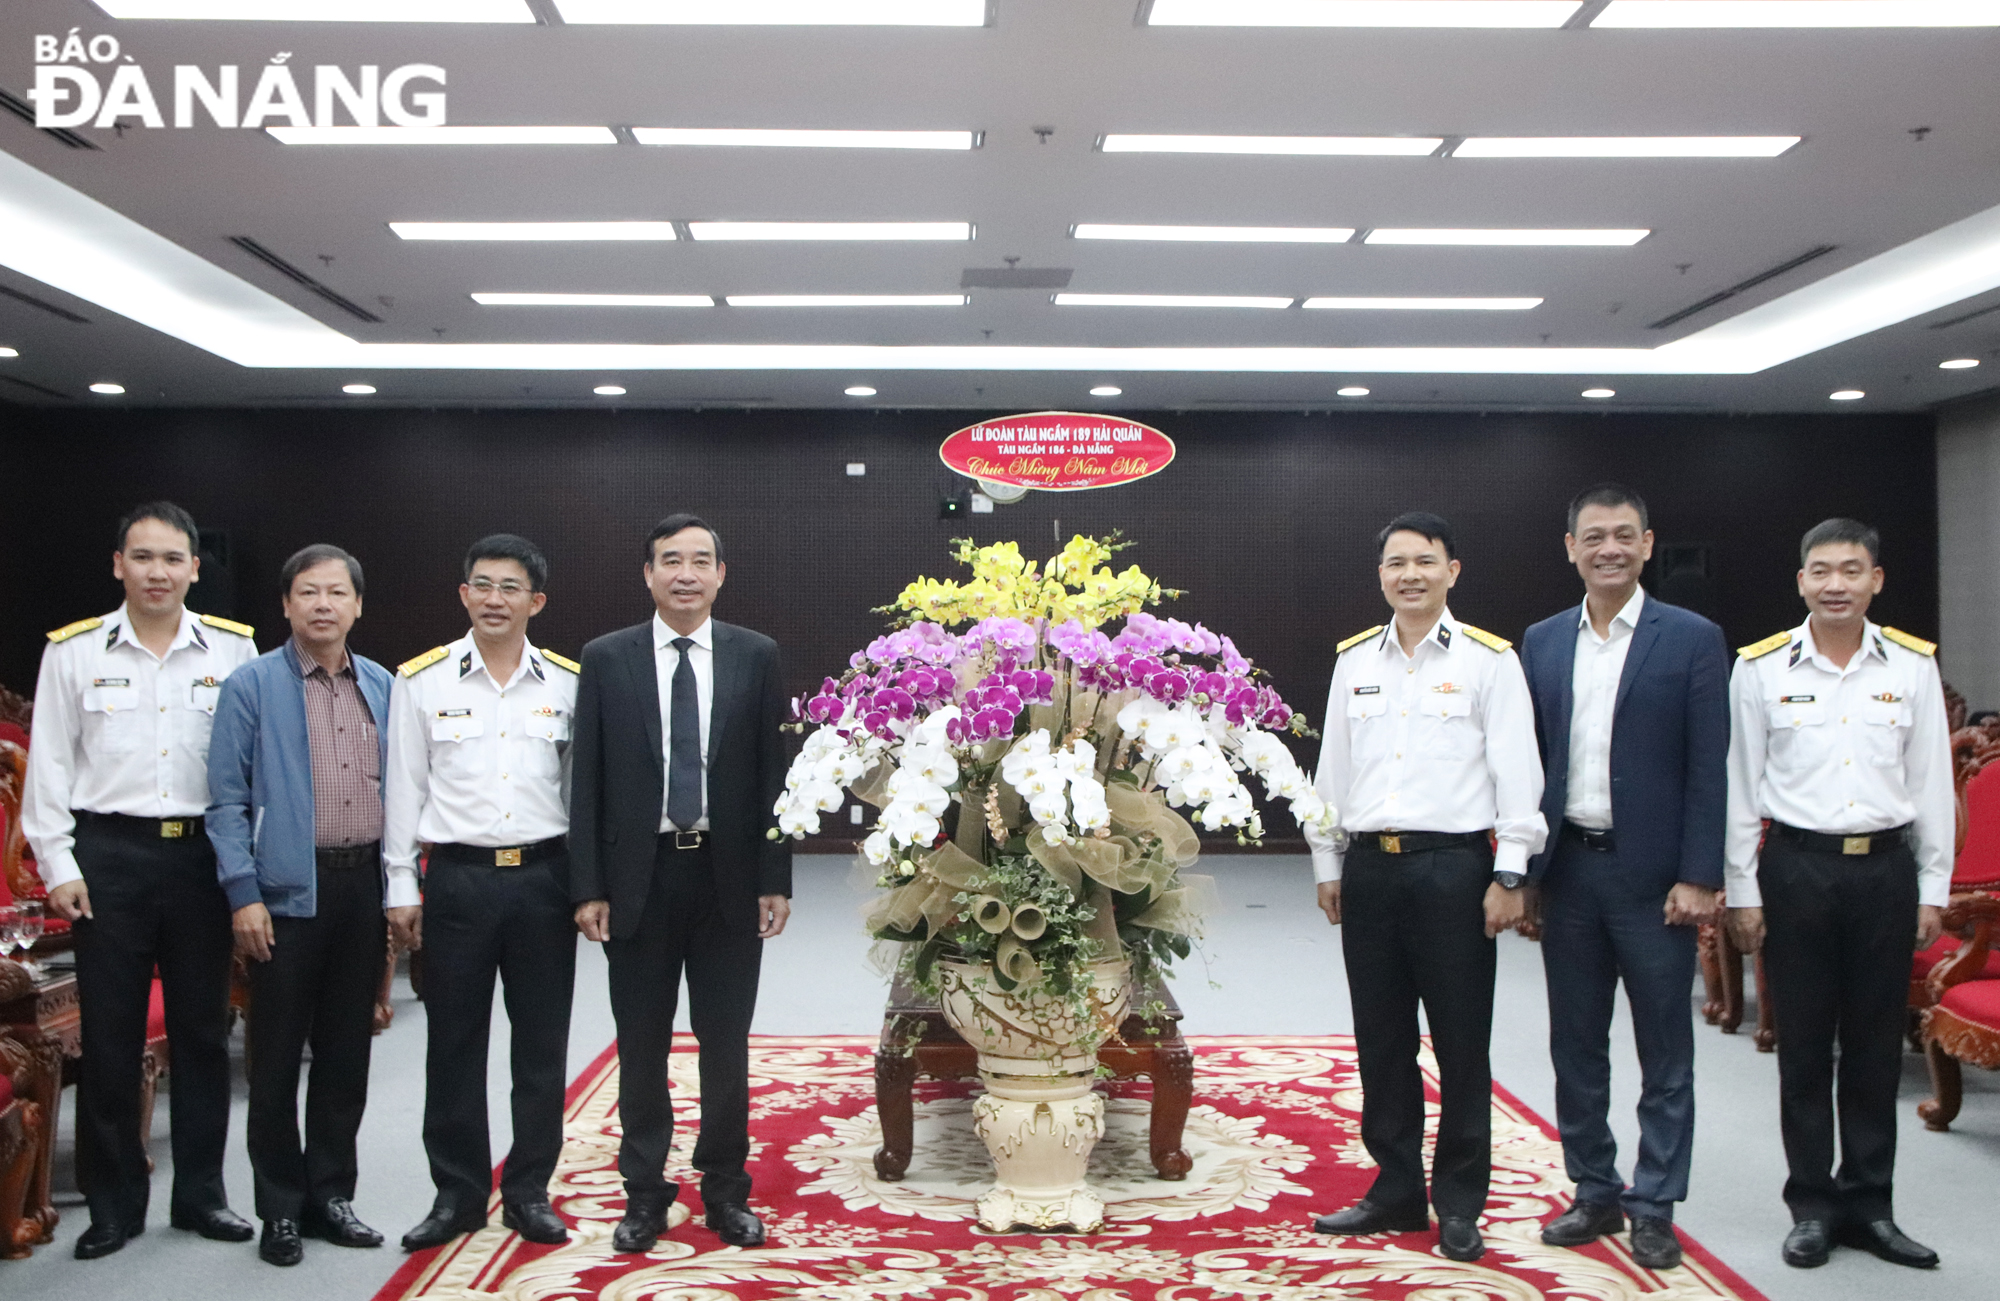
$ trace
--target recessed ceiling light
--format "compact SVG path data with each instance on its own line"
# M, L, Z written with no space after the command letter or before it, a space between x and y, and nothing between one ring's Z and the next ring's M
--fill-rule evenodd
M1602 387L1595 387L1582 390L1580 396L1587 399L1600 400L1609 399L1616 396L1616 390Z
M382 145L405 146L472 145L616 145L617 137L608 126L532 126L454 125L419 127L349 125L345 126L293 126L264 128L272 137L288 145Z
M1337 390L1337 396L1354 398L1369 396L1370 391L1367 387L1359 386L1346 386Z
M1102 152L1122 152L1342 156L1430 156L1443 142L1441 137L1356 137L1106 134L1099 143Z
M1053 295L1053 302L1059 306L1114 307L1168 307L1281 309L1290 307L1294 300L1290 297L1073 293L1064 292Z
M699 221L688 223L691 236L698 241L743 240L886 240L966 241L974 238L972 223L960 222L782 222Z
M1090 389L1089 394L1094 397L1113 397L1120 396L1123 392L1122 388L1112 385L1099 385Z
M1355 231L1348 227L1314 228L1276 227L1138 225L1089 223L1080 223L1073 228L1073 237L1079 239L1218 242L1272 242L1343 243L1350 240Z
M392 222L388 226L399 238L407 240L502 241L670 241L678 238L671 222L662 221L457 222Z
M852 397L871 397L877 395L877 389L864 385L854 385L844 389L845 395Z
M0 347L0 358L11 358L18 357L19 354L17 350L11 347Z
M623 396L627 391L623 386L607 384L594 387L593 391L595 395L608 397Z
M94 393L105 395L122 395L125 391L124 387L116 383L106 382L98 382L89 385L89 390Z
M961 306L969 303L969 296L960 293L940 295L817 295L805 294L783 295L729 295L725 300L730 307L896 307Z
M1958 358L1944 361L1938 364L1940 369L1954 370L1975 368L1981 364L1977 358Z
M1767 158L1779 156L1800 142L1801 136L1644 137L1470 137L1452 151L1453 158Z
M343 386L342 392L351 395L374 395L377 391L375 386L364 383L351 383Z
M1306 299L1303 305L1304 309L1327 310L1446 310L1499 311L1530 310L1545 301L1537 297L1509 298L1473 298L1315 297Z
M965 131L802 129L720 128L672 128L636 127L632 131L639 144L659 146L771 147L944 150L972 150L978 142L978 133Z
M1449 229L1427 228L1374 228L1364 240L1369 244L1402 245L1543 246L1627 246L1635 244L1652 232L1646 229Z
M523 0L288 0L281 6L266 0L95 0L96 6L115 19L175 19L221 21L406 22L531 23L537 21Z
M664 294L660 295L567 293L500 292L474 292L470 296L474 301L486 306L581 306L670 308L713 307L713 298L708 295Z
M1866 396L1864 391L1856 389L1840 389L1829 394L1829 399L1837 401L1849 401L1861 399Z
M1560 28L1579 7L1580 0L1155 0L1147 24L1157 26L1427 27Z
M747 25L906 25L979 27L986 23L986 0L556 0L564 21L571 24Z
M1596 28L1760 28L2000 26L2000 3L1995 0L1663 0L1615 0L1590 24Z

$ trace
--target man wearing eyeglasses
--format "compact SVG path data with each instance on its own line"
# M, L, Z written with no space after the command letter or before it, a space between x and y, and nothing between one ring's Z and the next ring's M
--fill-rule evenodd
M432 1212L402 1239L405 1250L422 1250L485 1227L491 1168L485 1068L495 975L500 977L511 1031L513 1145L502 1172L502 1224L534 1243L566 1242L568 1230L549 1204L547 1189L561 1149L567 1043L577 942L569 896L567 785L578 665L528 643L526 626L546 605L547 560L527 539L501 533L472 544L458 593L473 624L467 636L401 664L391 698L385 844L388 916L401 943L424 950L428 1046L424 1138L436 1192ZM422 843L432 846L419 893L418 859Z

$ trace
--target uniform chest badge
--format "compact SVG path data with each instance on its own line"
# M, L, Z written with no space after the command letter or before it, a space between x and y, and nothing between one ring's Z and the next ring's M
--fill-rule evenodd
M560 716L561 710L551 706L542 706L531 711L530 717L543 718L554 718Z
M1817 698L1813 695L1787 695L1780 698L1779 704L1793 704L1814 703Z
M1360 696L1379 694L1381 690L1380 685L1366 685L1353 687L1353 695Z
M441 709L437 711L437 718L452 718L471 717L472 711L468 708L457 708L455 709Z
M99 678L92 681L92 687L127 687L131 686L129 678Z
M195 681L194 685L199 687L208 688L214 688L219 687L220 683L216 678L212 676L205 676Z
M1440 694L1459 694L1464 689L1459 685L1448 681L1434 685L1430 690Z
M1878 702L1891 704L1903 702L1904 698L1891 692L1886 691L1870 698Z

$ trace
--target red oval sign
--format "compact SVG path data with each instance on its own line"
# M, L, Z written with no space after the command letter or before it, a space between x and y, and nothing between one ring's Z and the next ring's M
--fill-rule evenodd
M975 478L1048 491L1084 490L1126 483L1155 474L1171 463L1177 451L1172 440L1160 430L1131 421L1102 415L1054 411L1017 415L979 423L951 434L940 448L940 458L953 470Z

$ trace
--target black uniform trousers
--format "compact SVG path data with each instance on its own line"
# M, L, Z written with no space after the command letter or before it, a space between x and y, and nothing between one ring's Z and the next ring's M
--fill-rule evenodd
M182 838L162 838L160 821L77 812L74 852L89 893L93 918L77 920L73 928L82 1021L77 1154L79 1183L85 1188L92 1223L143 1226L151 1181L139 1133L142 1066L152 980L157 966L174 1063L169 1087L174 1210L193 1213L225 1206L223 1159L229 1116L229 977L233 943L230 910L217 880L215 855L206 834L192 826Z
M506 1201L544 1201L562 1148L568 1041L578 937L566 886L567 858L559 843L542 857L514 866L496 866L494 850L442 845L432 850L426 875L423 918L424 996L428 1028L424 1142L437 1195L435 1205L458 1217L483 1217L492 1185L487 1069L495 978L499 978L510 1030L511 1115L513 1142L502 1171L501 1192Z
M1477 1218L1485 1204L1491 1173L1491 1080L1489 1054L1497 948L1484 931L1484 897L1493 879L1493 851L1484 844L1461 845L1414 853L1385 854L1372 834L1356 834L1345 857L1341 897L1343 946L1363 1093L1362 1138L1379 1169L1367 1200L1391 1212L1420 1210L1427 1202L1423 1161L1425 1087L1418 1063L1420 1002L1428 1021L1438 1066L1441 1109L1428 1199L1441 1217Z
M1773 831L1762 844L1758 877L1767 929L1763 952L1778 1036L1782 1136L1790 1174L1783 1193L1795 1219L1863 1223L1891 1217L1897 1131L1896 1108L1918 904L1917 864L1907 843L1877 853L1853 856L1802 847ZM1835 1172L1836 1116L1840 1162Z
M728 918L715 897L710 849L676 850L672 833L660 837L652 881L639 928L630 938L608 940L609 986L618 1035L622 1137L618 1168L629 1194L663 1192L675 1196L678 1186L664 1178L674 1118L668 1092L668 1063L680 981L686 972L691 1028L699 1043L701 1122L691 1164L702 1174L701 1196L706 1206L748 1200L748 1036L755 1008L763 944L754 931Z
M246 1141L255 1179L255 1209L260 1220L294 1220L334 1198L352 1201L357 1177L356 1142L367 1099L375 1001L386 963L386 923L383 913L379 843L354 850L320 850L317 854L316 913L310 917L273 916L274 941L269 962L248 961L251 1000L246 1038L250 1085ZM304 1142L299 1124L299 1077L307 1044L312 1054L306 1086Z

